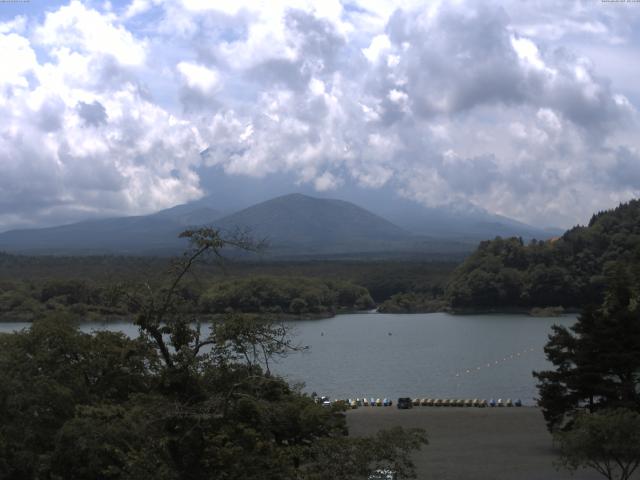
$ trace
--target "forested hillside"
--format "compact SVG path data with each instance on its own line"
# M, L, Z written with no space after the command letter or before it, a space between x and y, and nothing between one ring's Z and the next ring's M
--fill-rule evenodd
M373 308L375 304L368 291L363 287L340 281L323 281L318 279L299 277L274 277L260 276L219 282L210 287L199 300L204 313L225 313L237 311L248 313L265 313L302 315L307 314L334 314L341 310L360 310Z
M606 277L613 269L622 267L636 276L640 270L640 200L634 200L609 211L600 212L594 215L587 226L577 226L568 231L560 238L548 241L533 241L526 245L518 238L503 239L499 238L481 243L478 248L454 273L446 291L447 300L453 309L478 308L531 307L561 306L570 308L601 302L603 298Z

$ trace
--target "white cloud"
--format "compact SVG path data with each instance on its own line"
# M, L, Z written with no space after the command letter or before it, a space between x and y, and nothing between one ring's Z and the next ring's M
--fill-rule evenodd
M190 88L198 90L202 93L207 94L215 93L221 86L221 80L219 74L213 69L194 63L184 61L177 64L176 68L182 75L186 83Z
M43 24L36 29L34 36L38 44L50 48L54 51L65 47L75 52L110 55L123 65L141 65L145 59L145 42L138 40L127 30L123 26L116 23L116 17L110 13L102 14L96 10L90 9L78 1L74 0L68 5L62 7L56 11L47 13Z
M27 18L23 15L14 17L15 18L11 20L6 22L0 22L0 34L10 33L21 34L25 31L27 23Z
M361 49L365 57L372 63L376 63L384 52L388 51L391 47L391 43L388 36L385 34L381 34L374 37L371 41L370 45L366 48Z
M326 191L335 189L341 183L340 179L329 172L324 172L323 174L315 178L314 185L317 191Z
M584 2L505 2L383 0L350 2L299 0L250 1L132 0L126 7L96 7L75 0L42 16L0 23L0 46L5 60L0 68L0 149L0 226L49 218L70 218L78 212L135 214L198 197L202 192L197 168L214 165L229 173L260 177L282 172L323 192L351 182L370 189L392 184L403 194L433 206L449 202L470 203L524 220L568 225L598 209L640 193L639 175L617 175L615 169L632 169L640 147L637 135L640 87L622 77L639 47L635 32L640 24L640 9L614 9ZM616 70L600 66L615 51Z
M0 33L0 52L2 52L2 67L0 67L0 88L3 86L13 86L26 88L28 85L26 74L32 71L37 64L36 56L27 38L14 33L10 33L6 34Z

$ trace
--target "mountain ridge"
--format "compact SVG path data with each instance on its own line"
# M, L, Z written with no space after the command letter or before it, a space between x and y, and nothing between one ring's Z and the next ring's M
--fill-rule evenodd
M318 255L374 252L385 253L440 251L470 252L478 239L510 234L517 236L528 231L526 226L519 230L504 223L486 224L482 227L473 226L473 215L458 228L445 228L436 221L429 221L429 209L422 221L418 218L421 211L419 205L407 211L423 226L420 231L411 230L389 218L346 200L309 196L299 192L275 197L232 212L224 212L215 208L216 202L212 195L197 201L172 207L147 215L83 221L65 225L35 229L11 230L0 234L0 250L17 253L90 254L175 254L183 249L187 244L176 236L185 228L210 225L223 230L247 229L259 238L267 238L271 243L270 255Z

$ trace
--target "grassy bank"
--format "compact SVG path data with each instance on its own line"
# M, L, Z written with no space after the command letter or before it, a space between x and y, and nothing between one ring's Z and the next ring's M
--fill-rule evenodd
M555 470L554 463L557 457L552 442L551 435L547 432L541 411L534 407L511 408L455 409L419 407L408 410L392 408L361 408L347 412L347 421L351 434L359 436L372 434L382 429L396 426L425 428L430 444L414 455L420 480L426 480L595 480L602 477L589 471L581 471L572 477L569 473Z

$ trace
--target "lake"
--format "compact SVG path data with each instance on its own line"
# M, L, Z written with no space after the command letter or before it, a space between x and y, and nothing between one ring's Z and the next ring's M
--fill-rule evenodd
M534 404L537 393L531 371L549 368L543 350L552 324L572 325L575 321L575 314L556 318L541 318L513 314L451 315L442 313L422 314L394 314L362 313L341 315L329 319L288 322L292 326L297 344L309 346L308 351L292 354L273 365L271 369L293 382L306 382L305 390L334 398L361 397L387 397L396 399L400 396L452 398L519 398L526 404ZM83 331L107 328L120 331L132 336L137 334L137 328L127 323L98 324L88 323L80 326ZM12 331L29 325L24 323L1 323L0 331Z

